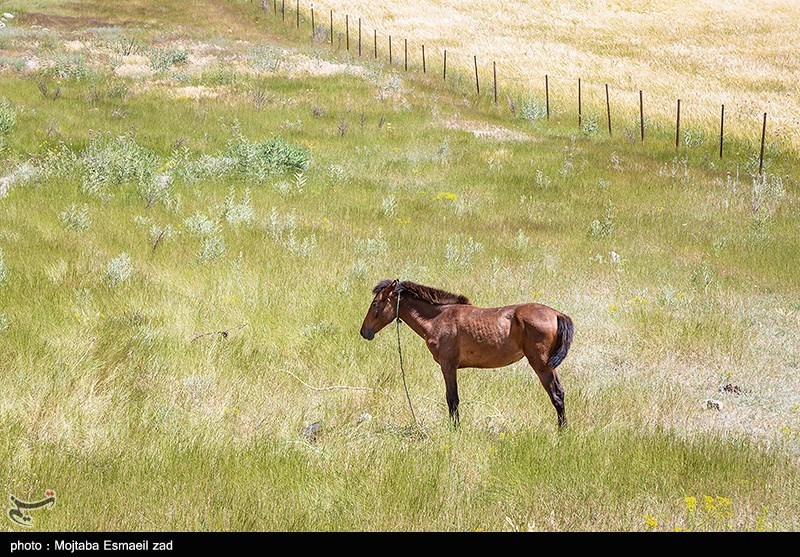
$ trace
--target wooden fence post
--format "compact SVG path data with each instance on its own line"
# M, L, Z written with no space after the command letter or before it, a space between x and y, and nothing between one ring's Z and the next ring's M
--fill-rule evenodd
M377 59L378 57L377 50L377 30L374 30L374 59L378 60Z
M582 79L578 78L578 124L579 130L581 129L582 125L582 115L581 92L581 80Z
M479 80L478 73L477 58L475 54L474 58L475 76L476 82L476 86L477 94L480 95Z
M330 37L331 45L335 44L334 43L334 37L333 16L333 11L331 8L330 13Z
M719 152L719 158L722 159L723 157L723 149L724 127L724 119L725 109L724 104L722 104L721 113L720 133Z
M296 28L299 29L300 27L300 15L299 0L297 0L296 3Z
M546 116L549 121L550 118L550 113L549 92L549 77L546 73L545 77L546 95Z
M494 99L494 103L497 104L497 80L496 63L497 62L493 61L493 87Z
M641 142L644 143L645 131L644 126L643 103L643 94L641 90L639 91L640 109L640 126Z
M677 101L677 113L676 128L676 132L675 145L676 149L679 149L680 127L680 115L681 101L679 98Z
M360 58L362 55L362 42L361 23L361 19L359 16L358 21L358 54Z
M423 69L423 73L426 73L426 63L425 50L425 46L426 45L422 44L422 55Z
M404 71L408 71L408 43L407 39L408 38L404 39Z
M765 143L765 136L767 120L767 114L765 111L764 115L761 139L761 145L759 163L759 174L762 174L763 170L764 151Z
M611 121L610 102L608 84L605 84L605 88L607 105L607 110L608 126L609 136L612 137L612 125Z
M443 58L443 81L446 81L447 63L447 51L448 50L444 49Z
M389 54L389 60L390 66L392 63L392 40L391 35L388 36Z

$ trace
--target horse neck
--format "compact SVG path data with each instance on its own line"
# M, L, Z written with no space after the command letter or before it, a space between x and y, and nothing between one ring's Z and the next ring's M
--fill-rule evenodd
M410 296L405 297L401 296L399 311L400 319L408 325L417 334L424 339L427 340L431 334L431 322L441 311L441 306L437 306Z

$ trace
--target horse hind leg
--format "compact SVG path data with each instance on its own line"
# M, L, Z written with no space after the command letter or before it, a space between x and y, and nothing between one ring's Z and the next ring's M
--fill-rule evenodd
M562 428L566 426L566 420L564 400L565 394L555 369L551 366L534 358L528 357L529 363L536 373L542 385L549 396L558 416L558 427Z
M457 368L455 365L447 364L443 364L441 367L445 381L446 393L446 398L448 406L450 418L455 428L459 425L459 410L458 412L459 400L457 382Z

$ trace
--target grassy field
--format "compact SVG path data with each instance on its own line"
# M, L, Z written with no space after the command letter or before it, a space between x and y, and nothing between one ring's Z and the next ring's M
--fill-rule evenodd
M371 41L373 29L378 29L382 50L387 50L389 33L397 43L408 38L410 58L420 67L422 43L426 46L430 69L441 72L443 48L448 50L448 66L472 73L473 56L477 56L488 84L493 60L497 62L500 87L527 88L544 96L544 74L549 74L553 111L563 114L576 112L577 79L582 78L583 102L599 111L605 110L604 84L609 84L612 108L617 118L638 119L638 90L643 90L646 117L675 122L676 99L681 98L683 126L718 134L721 103L726 105L726 129L758 142L762 113L769 112L769 138L800 151L800 104L796 84L800 78L800 63L792 50L800 19L800 4L791 0L768 0L757 3L740 0L675 0L668 2L633 0L489 0L477 3L441 0L425 0L416 3L360 0L322 0L314 3L319 13L335 12L335 28L344 34L344 17L361 18ZM301 11L307 12L311 6L301 1Z
M439 85L435 77L406 73L314 42L249 1L82 3L45 0L34 2L0 1L0 13L11 13L0 33L0 474L3 491L31 501L50 488L59 494L56 508L34 514L35 529L52 530L797 530L800 526L800 336L798 161L790 148L771 142L762 176L753 142L732 136L724 160L717 159L712 141L688 139L676 153L669 126L653 123L646 146L587 125L579 132L566 115L547 122L525 91L512 92L516 111ZM573 316L575 343L560 369L571 427L558 434L551 402L527 365L460 372L461 428L448 424L441 374L419 338L404 326L402 340L412 399L425 436L411 426L391 328L367 343L357 334L376 282L394 276L462 293L483 307L537 300ZM315 421L322 427L313 440L302 432Z

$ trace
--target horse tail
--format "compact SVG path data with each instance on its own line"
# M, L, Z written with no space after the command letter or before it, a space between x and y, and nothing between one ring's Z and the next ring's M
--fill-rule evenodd
M548 360L548 365L554 369L561 364L567 354L572 342L574 329L573 322L569 316L562 314L558 314L557 319L557 340L558 344L555 350Z

